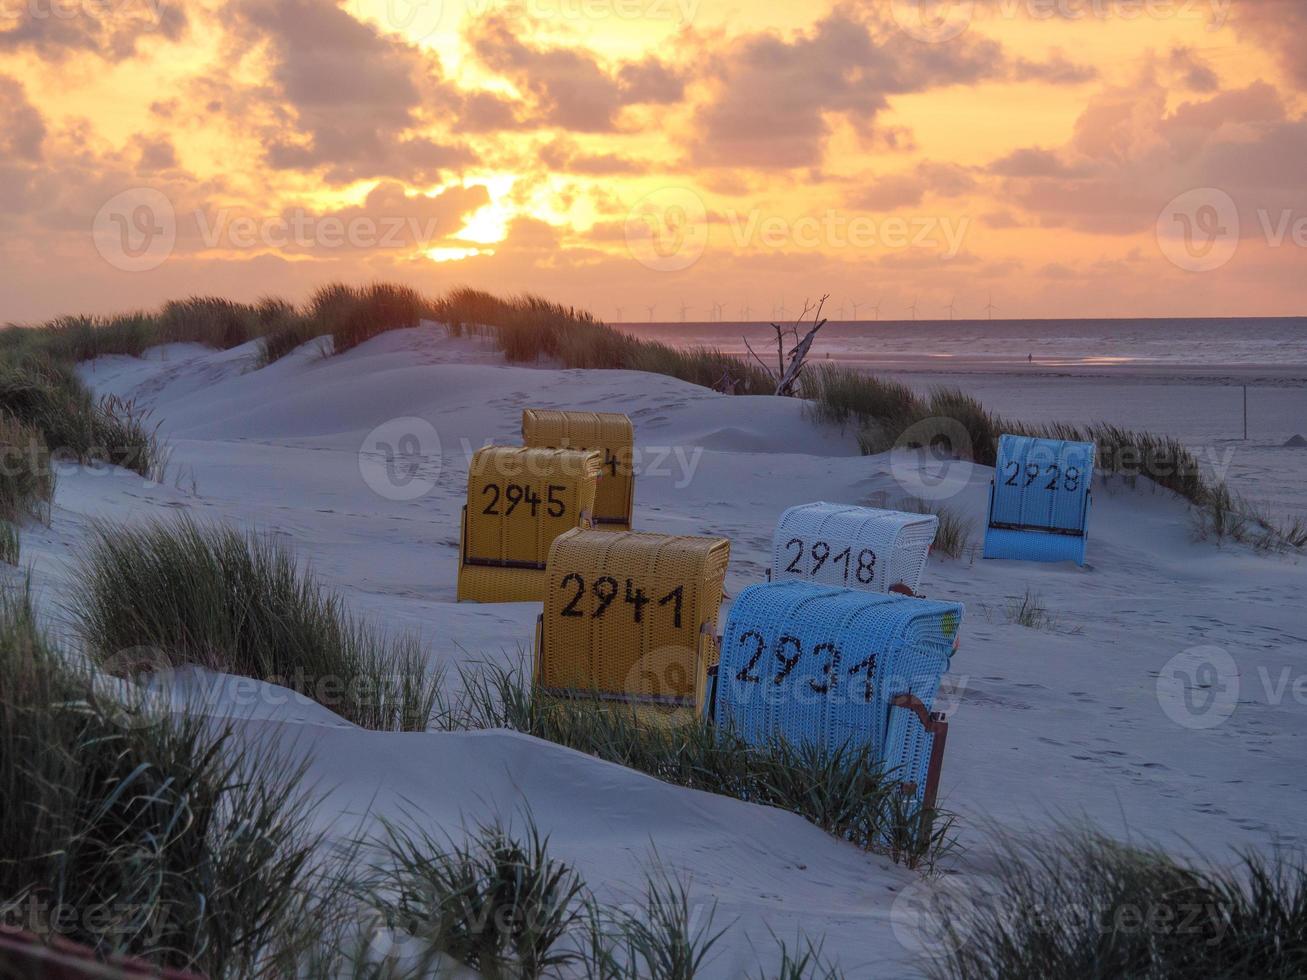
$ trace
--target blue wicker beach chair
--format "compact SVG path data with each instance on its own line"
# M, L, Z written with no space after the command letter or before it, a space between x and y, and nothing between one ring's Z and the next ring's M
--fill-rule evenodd
M778 523L773 542L772 581L795 579L876 592L888 592L898 584L916 593L938 526L937 516L815 501L787 509Z
M1000 437L983 551L983 557L1051 562L1071 560L1082 566L1085 561L1088 516L1095 450L1094 444L1004 434Z
M734 731L751 744L764 744L778 738L831 750L847 745L870 745L874 758L897 777L919 805L933 806L948 723L931 710L941 678L949 666L963 610L961 604L788 581L750 586L742 591L731 608L706 709L713 721Z

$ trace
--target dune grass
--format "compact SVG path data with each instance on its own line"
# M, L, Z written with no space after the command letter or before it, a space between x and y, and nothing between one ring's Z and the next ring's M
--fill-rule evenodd
M577 950L564 948L563 940L582 919L584 885L576 871L547 854L547 841L530 821L524 834L517 838L496 821L475 828L465 841L439 840L418 826L387 824L379 849L382 855L372 866L367 898L388 929L397 931L426 948L474 969L483 977L531 980L579 961Z
M319 329L332 335L335 354L343 353L374 337L391 330L415 327L428 312L427 302L414 290L406 286L386 283L375 283L358 289L339 283L333 283L318 290L309 301L309 314Z
M13 522L6 520L0 520L0 561L13 566L18 566L21 558L21 540L18 528Z
M1040 842L1009 840L993 890L946 900L935 911L943 953L932 966L936 980L1037 980L1049 977L1130 977L1142 980L1172 980L1257 977L1278 980L1307 975L1307 873L1302 864L1245 853L1233 868L1212 870L1185 864L1159 851L1131 847L1081 831L1067 829Z
M434 316L459 332L488 330L509 361L526 363L548 358L570 368L637 370L663 374L706 387L728 387L735 394L772 395L776 383L767 372L736 357L706 348L681 350L662 343L638 339L607 326L587 312L527 294L505 300L477 290L455 289L434 304Z
M29 517L47 520L56 482L49 451L41 431L6 413L0 413L0 519L13 535L14 554L17 542L14 525Z
M884 773L866 746L848 746L828 752L783 741L759 748L696 717L675 725L653 725L610 703L590 698L563 699L537 696L525 669L486 663L462 670L461 696L456 703L441 702L438 726L450 730L510 729L561 744L675 784L795 812L827 832L863 848L883 852L909 867L932 866L953 848L952 817L940 811L911 810L893 773Z
M1005 607L1005 616L1008 623L1032 629L1054 631L1058 622L1054 615L1048 611L1040 595L1027 589L1022 597L1009 599Z
M167 664L194 664L282 685L318 702L352 722L367 728L400 731L425 730L432 713L440 678L426 670L424 658L413 637L390 638L349 615L339 598L323 589L311 572L301 571L292 552L273 539L219 526L202 526L185 518L130 527L102 525L95 528L79 566L78 588L69 606L79 634L95 657L103 662L120 663L122 651L146 648Z
M738 395L771 395L776 385L771 375L754 362L709 348L680 349L615 330L583 310L527 294L505 298L462 286L430 300L407 286L378 282L359 287L337 282L319 288L302 309L272 297L248 305L202 295L168 303L157 313L134 313L111 317L64 317L34 328L0 330L0 371L33 354L65 364L109 353L140 354L147 346L167 341L199 342L223 349L260 338L259 366L267 366L314 337L331 335L335 354L343 353L386 331L415 326L424 318L445 322L453 335L476 333L490 336L511 362L554 361L568 368L635 370L661 374ZM877 454L894 447L930 446L989 467L995 463L998 437L1003 432L1090 442L1097 446L1097 471L1133 484L1140 476L1180 495L1196 509L1204 535L1223 539L1220 523L1228 518L1257 530L1250 542L1263 550L1291 550L1307 546L1307 529L1301 524L1279 527L1262 519L1220 483L1205 476L1195 456L1175 439L1102 423L1029 425L1001 418L959 389L943 387L921 396L906 385L836 364L809 364L799 387L814 420L852 428L864 453ZM82 431L95 431L99 441L69 440L42 428L52 451L69 449L84 460L87 444L105 447L97 458L127 457L138 472L147 470L153 461L137 430L97 432L94 424L82 424ZM0 372L0 408L32 422L6 404L4 375Z
M938 520L938 527L932 546L932 553L937 553L953 559L959 559L965 556L972 546L973 522L944 504L910 496L899 502L898 508L906 512L934 515Z
M212 977L278 977L280 956L296 956L313 941L319 925L308 891L320 881L298 770L281 763L275 752L243 750L205 720L153 715L144 701L107 692L47 639L38 626L27 594L0 597L0 830L0 891L7 921L47 939L65 938L87 945L99 955L132 954L161 965L200 970Z
M161 479L164 466L163 452L147 414L131 402L110 398L95 401L69 362L54 360L42 354L23 352L0 357L0 412L39 433L50 454L83 463L102 462L132 470L149 479Z
M486 980L532 980L548 976L581 976L603 980L692 980L712 963L715 948L727 930L716 925L716 903L704 907L692 901L686 882L657 865L646 873L640 898L624 906L601 905L574 869L549 855L547 842L527 813L523 831L513 832L497 821L472 828L464 841L441 840L420 829L391 825L375 847L380 853L366 880L365 902L376 910L385 930L387 957L372 957L366 976L378 977L429 975L445 958L476 970ZM839 980L844 974L822 957L821 944L799 935L793 944L777 940L777 961L759 970L758 977L785 980ZM388 972L402 960L408 972Z

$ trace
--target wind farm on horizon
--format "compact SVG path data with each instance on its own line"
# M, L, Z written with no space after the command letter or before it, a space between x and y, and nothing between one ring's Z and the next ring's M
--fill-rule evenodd
M849 299L835 300L829 322L833 323L918 322L931 323L992 321L1000 310L994 303L992 290L986 302L975 315L967 315L968 311L958 307L956 294L940 308L941 316L922 315L934 310L916 297L908 304L887 305L881 300ZM642 306L647 314L646 324L669 324L673 323L696 324L706 323L763 324L788 322L794 314L782 296L769 304L770 316L760 316L769 307L756 307L749 301L741 302L734 308L737 315L733 318L727 316L732 303L712 298L700 307L690 303L683 298L669 308L675 317L658 320L655 315L661 306L657 302ZM640 322L625 318L626 306L616 306L614 323L633 324ZM889 312L903 311L903 316L882 316L883 306ZM690 316L697 312L707 312L707 317ZM871 315L860 315L860 311L866 311Z

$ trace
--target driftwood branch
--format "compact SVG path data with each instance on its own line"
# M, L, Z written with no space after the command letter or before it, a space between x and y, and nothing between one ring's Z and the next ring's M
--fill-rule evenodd
M747 337L743 337L745 345L749 352L768 375L774 379L777 377L776 372L766 365L753 349L749 343Z
M778 359L781 368L775 394L782 396L793 396L807 356L818 332L828 321L820 316L829 295L823 295L814 308L806 300L802 312L789 330L794 339L794 347L789 351L787 363L783 350L783 338L787 329L777 324L771 324L777 333ZM798 326L812 312L813 326L800 339Z

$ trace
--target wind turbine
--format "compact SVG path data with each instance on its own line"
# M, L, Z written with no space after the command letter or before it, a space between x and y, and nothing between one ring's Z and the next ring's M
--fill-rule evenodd
M955 297L950 302L947 307L950 321L954 320L955 308Z
M647 308L649 316L649 322L652 323L653 319L654 312L656 308L656 304L649 304Z
M879 319L880 304L878 300L872 305L873 314L876 321L880 320Z
M914 297L914 302L908 308L912 314L912 318L914 321L917 319L918 305L918 300Z
M724 321L725 303L713 302L713 318L719 322Z
M842 301L838 308L838 317L839 321L845 321L845 306Z
M751 311L750 305L746 303L743 307L741 313L742 322L749 322Z
M858 311L860 307L865 304L855 301L850 301L851 303L853 315L853 320L856 321L858 320Z
M780 320L784 320L787 312L783 297L777 308L776 314L776 318Z
M990 290L989 297L989 301L986 306L985 309L988 315L988 319L992 320L994 312L998 311L998 308L992 303L992 290Z
M680 322L686 322L687 314L691 308L687 306L683 299L680 308Z
M623 323L623 307L617 305L616 310L617 315L616 322Z

